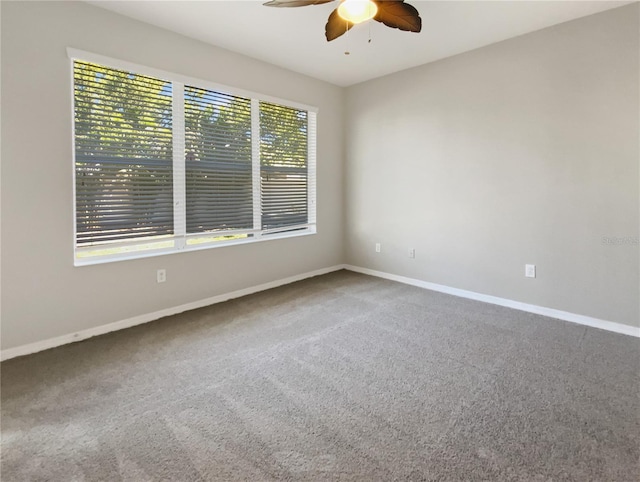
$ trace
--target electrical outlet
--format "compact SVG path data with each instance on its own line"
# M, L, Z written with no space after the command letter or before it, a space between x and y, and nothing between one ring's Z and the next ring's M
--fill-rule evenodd
M376 243L375 246L375 252L380 253L381 251L381 245L380 243Z
M157 272L157 283L164 283L166 280L166 269L158 269Z
M408 257L412 259L416 258L415 257L415 250L414 248L410 248L408 251Z
M534 278L536 277L536 266L531 264L526 264L525 267L525 277Z

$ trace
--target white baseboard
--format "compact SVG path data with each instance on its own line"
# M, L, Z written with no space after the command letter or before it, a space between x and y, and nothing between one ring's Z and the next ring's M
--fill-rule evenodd
M115 331L146 323L154 320L222 302L288 284L305 279L344 269L403 283L435 291L506 307L601 329L640 338L640 328L559 310L520 302L415 279L351 265L337 265L305 273L251 287L177 306L65 335L0 351L0 361L30 354Z
M164 317L207 306L277 287L305 279L343 269L344 265L333 266L277 280L228 293L165 309L96 327L65 335L0 351L0 360L4 361L16 357L30 354L115 331L120 330L153 321Z
M454 288L447 286L383 272L351 265L345 265L344 268L351 271L378 277L435 291L506 307L584 325L631 336L640 337L640 328L628 325L550 308L520 302L475 292Z

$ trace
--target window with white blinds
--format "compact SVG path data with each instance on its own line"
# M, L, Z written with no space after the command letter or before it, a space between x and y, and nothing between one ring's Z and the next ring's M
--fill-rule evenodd
M261 220L263 229L272 230L288 229L292 226L305 226L308 221L308 165L307 161L308 143L308 113L303 111L265 102L260 102L260 161L262 216Z
M184 95L185 121L186 199L186 233L193 233L223 230L244 230L253 229L251 100L213 91L185 86Z
M173 233L172 133L171 84L163 80L137 75L84 62L76 62L74 70L76 193L76 241L78 246L167 235Z
M316 110L310 107L222 87L177 75L69 49L73 70L75 183L75 242L76 264L84 264L290 236L315 232L315 186Z

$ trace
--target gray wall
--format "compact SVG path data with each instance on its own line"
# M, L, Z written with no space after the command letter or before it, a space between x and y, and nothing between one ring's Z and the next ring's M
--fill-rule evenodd
M468 290L631 325L639 326L639 89L638 3L488 46L461 55L350 87L347 93L347 162L346 217L347 263ZM602 237L636 237L629 244L609 245L602 243ZM524 263L537 264L538 278L530 279L524 277ZM416 248L416 259L408 259L407 249ZM382 253L374 253L374 242L382 242Z
M70 2L55 3L2 2L2 186L2 349L10 348L58 336L329 266L343 262L343 89L177 35L82 3ZM73 229L71 99L70 62L65 51L68 46L286 99L318 106L318 235L75 268L73 264ZM157 268L167 268L167 283L157 284L154 276Z
M639 260L638 244L603 245L602 237L639 236L638 4L599 14L363 84L345 90L159 29L82 3L2 2L2 188L2 350L43 340L343 262L487 294L638 326ZM313 105L319 106L318 190L318 235L305 237L73 268L70 67L64 48L68 46ZM538 279L523 277L525 262L538 265ZM155 284L155 270L167 268L168 282ZM416 248L417 259L408 259L407 249ZM382 243L382 253L374 253L374 242ZM346 154L347 180L342 179Z

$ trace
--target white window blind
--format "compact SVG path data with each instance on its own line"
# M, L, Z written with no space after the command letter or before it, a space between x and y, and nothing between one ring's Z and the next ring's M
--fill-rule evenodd
M262 211L262 227L266 230L278 230L295 226L307 226L308 219L308 112L261 101L260 106L260 152Z
M76 241L79 246L98 243L151 237L173 233L171 103L171 84L165 81L83 62L76 62L74 72L76 188Z
M222 93L186 86L184 91L185 109L186 189L186 221L187 233L195 233L220 230L248 230L253 228L251 116L251 100Z
M75 174L75 231L76 264L82 264L207 247L315 232L315 156L316 114L314 109L215 85L118 61L92 62L91 54L69 50L73 62Z

